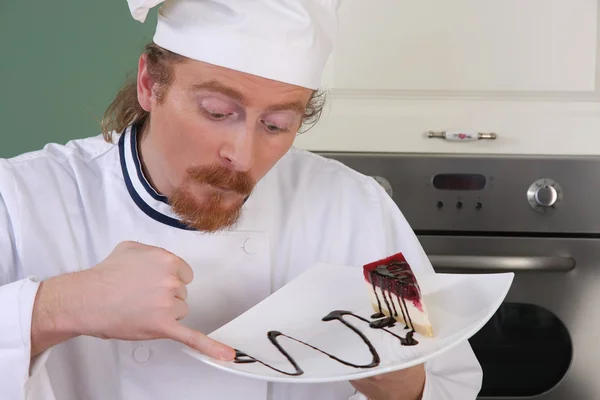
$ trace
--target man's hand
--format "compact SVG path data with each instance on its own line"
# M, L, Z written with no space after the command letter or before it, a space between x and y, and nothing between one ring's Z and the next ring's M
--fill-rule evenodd
M370 400L421 400L425 382L425 372L423 364L407 369L350 382L356 389Z
M232 360L235 356L234 350L209 338L202 333L191 329L179 323L188 313L186 285L193 280L193 270L184 260L163 249L144 245L134 242L125 242L118 245L104 261L89 270L58 276L42 283L35 302L32 325L32 356L67 339L80 335L126 340L146 340L166 338L175 340L217 359Z

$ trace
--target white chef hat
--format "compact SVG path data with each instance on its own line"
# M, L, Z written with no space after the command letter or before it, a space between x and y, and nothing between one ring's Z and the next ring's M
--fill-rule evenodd
M197 60L239 71L315 90L320 87L322 74L333 47L337 30L337 12L341 0L128 0L131 13L136 20L144 22L150 9L161 3L156 31L153 39L156 44L175 53Z

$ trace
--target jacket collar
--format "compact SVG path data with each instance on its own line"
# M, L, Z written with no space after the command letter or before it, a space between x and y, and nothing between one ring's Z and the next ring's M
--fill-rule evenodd
M139 155L138 142L138 130L136 125L132 125L126 129L119 139L118 145L122 172L127 190L133 201L145 214L159 222L177 228L187 230L195 230L181 222L171 208L166 197L160 194L150 185L143 172Z

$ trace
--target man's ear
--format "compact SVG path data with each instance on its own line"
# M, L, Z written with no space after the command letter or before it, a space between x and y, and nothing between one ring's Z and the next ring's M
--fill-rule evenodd
M138 65L137 86L137 93L138 101L142 108L147 112L151 111L154 99L153 98L153 90L154 82L152 79L148 70L147 60L145 55L141 55L139 59Z

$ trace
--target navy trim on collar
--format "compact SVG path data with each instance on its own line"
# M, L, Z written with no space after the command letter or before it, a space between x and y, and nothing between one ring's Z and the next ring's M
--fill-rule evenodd
M125 150L125 133L123 133L120 138L118 143L121 166L125 184L130 195L135 204L146 214L157 221L176 228L192 231L196 231L197 230L184 224L180 221L163 214L157 211L144 202L133 186L131 179L127 170ZM132 151L134 151L134 160L138 160L137 155L135 152L136 146L134 146L132 141ZM138 177L141 170L136 164L136 168L138 171ZM146 182L142 175L140 179L142 182ZM150 193L154 192L157 196L160 196L152 189ZM133 140L135 140L135 136L131 135Z
M150 185L144 175L142 169L138 151L138 138L137 125L133 125L131 129L130 137L131 136L130 141L133 159L139 180L142 184L146 191L156 200L168 204L168 200L167 197L159 194Z

